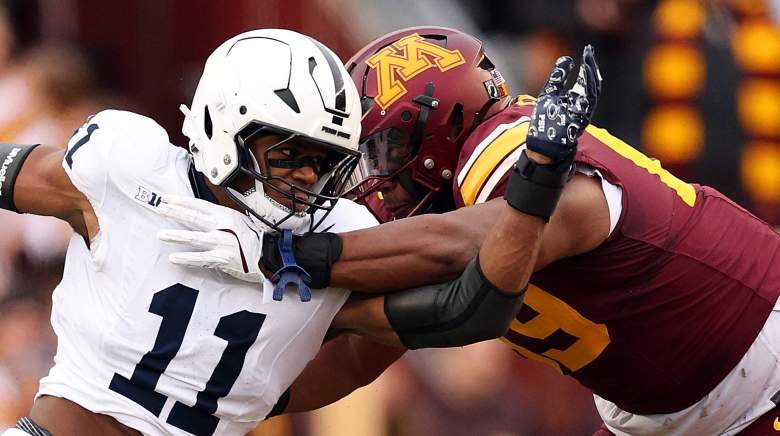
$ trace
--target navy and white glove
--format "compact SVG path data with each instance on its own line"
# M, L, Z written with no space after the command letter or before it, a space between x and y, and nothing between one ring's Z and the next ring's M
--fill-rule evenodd
M590 122L596 107L601 90L602 79L595 59L593 46L589 45L583 49L582 61L575 84L568 91L564 90L568 75L574 67L574 60L568 56L561 57L557 60L543 89L539 95L533 113L527 139L528 150L547 156L554 163L573 161L578 139Z
M521 154L511 173L504 196L510 206L523 213L540 217L547 222L552 216L564 187L573 174L577 142L592 118L601 90L602 79L595 60L593 47L589 45L584 48L582 62L576 82L569 91L565 91L567 77L573 68L574 62L571 57L565 56L558 59L534 107L526 140L527 149Z
M262 254L262 242L264 230L259 228L249 217L237 211L196 198L165 194L155 210L161 215L177 222L190 230L164 229L159 231L158 236L161 241L183 245L185 251L172 253L169 257L171 263L188 267L216 269L243 281L261 283L265 280L259 264Z

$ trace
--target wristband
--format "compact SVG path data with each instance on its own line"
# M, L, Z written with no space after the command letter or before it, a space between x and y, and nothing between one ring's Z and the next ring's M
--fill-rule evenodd
M557 164L541 165L529 159L524 149L512 170L504 196L510 206L521 212L541 217L547 222L554 211L564 187L575 171L572 159Z
M311 276L310 287L316 289L327 288L330 284L331 266L340 257L342 250L342 242L340 236L334 233L324 232L322 233L311 233L301 236L293 236L292 240L295 262ZM263 251L261 259L261 263L264 269L271 272L279 271L284 266L279 249L280 234L263 234Z
M0 209L4 209L19 213L14 203L13 197L15 182L25 160L29 154L38 145L27 145L0 143Z

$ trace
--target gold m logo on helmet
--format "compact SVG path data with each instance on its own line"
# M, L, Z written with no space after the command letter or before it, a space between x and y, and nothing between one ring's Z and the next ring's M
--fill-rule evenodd
M433 43L426 41L419 34L415 33L403 38L379 51L366 61L369 66L377 71L377 82L378 94L375 98L376 102L383 110L403 96L408 91L402 83L411 79L423 71L435 65L442 73L465 63L463 56L458 50L448 50Z

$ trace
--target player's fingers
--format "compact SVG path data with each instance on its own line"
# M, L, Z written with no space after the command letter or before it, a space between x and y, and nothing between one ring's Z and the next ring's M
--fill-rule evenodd
M567 109L572 116L581 116L589 120L595 109L595 101L585 94L580 94L573 89L568 92L567 97L568 104Z
M555 64L542 91L539 96L540 98L547 95L560 95L565 85L569 72L573 69L574 62L572 58L568 56L562 56L556 60Z
M599 91L596 82L596 75L592 68L588 64L583 64L582 69L584 72L585 94L584 96L587 100L589 104L586 111L589 119L595 110L599 95Z
M160 202L154 210L157 213L165 217L173 219L183 224L188 224L196 219L196 212L189 209L183 208L179 206L163 202Z
M171 253L169 256L169 261L174 264L182 266L191 267L204 267L203 257L199 253L178 252L176 253Z
M568 97L573 94L585 96L588 94L587 86L588 76L588 71L589 67L583 62L580 66L578 70L578 74L575 82L571 89L567 93ZM573 100L573 97L570 99Z
M584 48L582 61L577 80L577 84L571 89L577 94L585 97L588 103L587 107L584 107L577 96L570 96L570 102L572 105L578 102L577 112L590 120L596 108L601 90L600 75L595 59L593 46L589 45Z
M199 252L195 253L191 252L177 252L169 255L169 261L174 264L189 267L196 267L216 269L226 264L226 261L223 256L217 256L210 252Z
M191 229L205 231L214 229L215 224L214 220L210 215L206 215L190 208L176 204L161 202L155 209L157 213L173 220Z
M567 92L568 109L570 114L582 118L585 124L590 120L595 110L599 93L596 74L587 59L592 56L592 47L588 45L584 51L582 64L580 66L576 82L572 89Z
M597 99L600 94L603 79L595 57L595 48L591 45L587 45L583 51L583 62L590 67L591 71L593 72L593 76L595 84L595 93Z
M165 242L180 244L185 244L198 249L211 249L223 243L223 240L218 235L207 232L202 232L181 230L169 229L163 229L158 232L158 239Z

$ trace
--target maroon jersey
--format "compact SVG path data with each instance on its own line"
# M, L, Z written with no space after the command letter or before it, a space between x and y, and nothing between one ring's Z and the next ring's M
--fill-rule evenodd
M576 160L599 171L607 181L622 188L622 214L611 236L599 247L589 253L556 261L532 276L524 306L503 340L522 356L546 363L571 376L603 398L634 414L673 413L694 404L714 388L736 365L758 335L780 293L780 237L770 227L710 187L686 184L664 170L658 161L649 158L603 130L590 126L580 140ZM523 146L534 102L523 96L516 103L479 126L464 145L455 180L454 193L458 207L482 202L503 195L508 172Z

